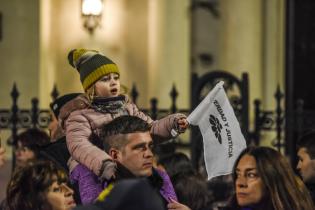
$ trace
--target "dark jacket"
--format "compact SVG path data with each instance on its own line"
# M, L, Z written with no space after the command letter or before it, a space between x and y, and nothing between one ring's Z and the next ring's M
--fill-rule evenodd
M314 204L315 204L315 184L305 184L309 192Z
M166 209L158 193L154 190L149 182L147 178L140 178L136 179L127 179L117 182L113 185L110 185L109 189L104 190L104 199L100 200L93 204L82 206L78 206L73 210L141 210L166 210Z
M62 137L56 141L48 144L41 147L40 148L39 158L42 159L49 160L55 163L58 167L63 169L68 175L69 173L69 169L67 165L67 163L70 157L70 154L67 147L66 141L66 137L64 136Z

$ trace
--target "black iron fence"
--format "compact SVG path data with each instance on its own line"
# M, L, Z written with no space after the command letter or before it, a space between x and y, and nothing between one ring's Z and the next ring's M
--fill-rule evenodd
M262 110L260 100L254 100L254 128L251 132L249 129L249 102L248 97L249 93L248 86L248 76L245 72L240 79L229 73L222 71L213 71L202 76L192 75L191 107L183 108L179 108L177 104L178 92L174 84L169 93L171 103L168 109L159 109L157 97L150 100L150 109L141 109L154 119L158 119L169 114L180 112L188 115L192 109L196 107L203 98L214 86L217 82L221 80L225 81L225 89L237 117L240 123L243 133L247 140L247 144L251 144L260 145L261 133L271 131L276 135L273 139L272 144L280 150L284 148L287 151L296 151L292 148L295 144L286 142L285 131L286 127L284 122L290 117L290 120L294 125L296 136L300 135L304 129L315 125L315 113L307 110L303 110L303 102L299 101L296 112L285 118L285 113L282 105L284 96L279 87L274 95L276 102L276 106L274 110ZM44 129L48 127L50 120L50 111L46 109L40 109L38 106L38 98L31 99L31 109L25 109L18 107L19 90L14 83L11 93L12 105L10 109L0 109L0 129L11 130L11 137L8 141L8 144L13 146L16 145L16 138L19 130L36 127ZM192 160L195 166L198 167L199 161L202 155L202 139L198 128L192 125L190 138L187 142L179 138L173 140L176 147L182 147L190 149ZM130 92L132 100L136 103L139 96L135 83ZM52 101L57 98L59 94L55 86L51 93ZM291 153L287 154L294 158L295 154Z
M275 133L275 137L273 138L271 143L275 147L280 151L281 151L281 149L285 147L284 134L285 125L284 124L284 110L282 105L283 101L284 95L281 91L279 85L274 95L274 97L276 102L276 106L274 110L265 110L261 109L261 101L257 99L255 100L254 101L254 120L255 118L254 125L254 130L250 133L252 141L255 145L259 145L260 144L261 134L264 130L266 132L271 131Z
M18 105L18 99L20 95L19 91L15 83L11 92L12 105L10 109L0 109L0 129L11 130L11 136L6 143L13 146L17 144L17 135L19 130L31 128L39 128L44 129L48 128L51 119L50 110L48 109L40 109L38 105L39 103L38 98L31 98L31 109L21 109ZM158 99L153 97L150 101L150 108L146 109L140 109L149 115L155 120L163 117L169 114L180 112L188 115L190 111L188 108L184 109L179 109L177 106L177 102L178 92L174 84L170 92L170 98L171 104L169 109L160 109L158 106ZM133 85L130 94L133 101L136 102L139 95L136 86L137 85ZM58 97L59 93L55 86L51 93L52 101L54 101ZM177 142L178 146L188 147L187 143Z
M49 110L45 109L40 109L38 105L40 101L36 98L31 98L31 109L21 109L18 105L18 100L20 93L18 89L16 84L14 84L11 92L12 104L11 109L0 109L0 129L7 129L11 130L11 138L9 138L7 143L10 145L16 145L17 137L18 130L22 129L33 128L37 127L38 128L47 128L49 124L51 118ZM52 100L55 100L59 94L55 86L51 94Z
M196 107L205 95L206 93L210 91L219 80L225 80L225 88L234 109L242 127L243 132L247 135L249 133L248 128L248 80L247 73L243 74L242 79L240 80L231 74L223 71L214 71L198 78L198 75L192 75L192 82L191 101L192 107L182 108L178 108L176 100L179 94L174 84L169 94L171 103L169 109L162 109L158 107L158 99L153 97L150 101L150 109L141 109L154 119L158 119L168 114L180 112L187 115L191 112L192 108ZM31 109L21 109L18 105L18 98L20 94L16 85L14 84L11 92L12 104L11 109L0 109L0 129L4 129L11 130L11 137L8 141L9 145L15 146L17 142L17 134L19 130L36 127L41 128L47 128L50 121L50 114L49 110L38 108L38 99L34 97L31 101L32 105ZM184 141L180 138L173 139L173 144L176 148L181 147L187 148L191 150L191 156L195 163L200 159L202 147L201 135L196 128L192 128L191 137L188 141ZM134 84L130 92L132 100L136 103L139 96L136 86ZM51 94L52 100L56 99L59 94L55 86ZM199 164L195 164L196 168Z

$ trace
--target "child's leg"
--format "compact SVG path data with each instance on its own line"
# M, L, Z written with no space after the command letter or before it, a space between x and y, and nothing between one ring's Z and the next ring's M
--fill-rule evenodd
M73 169L73 170L70 175L71 182L72 181L77 182L79 187L79 191L81 199L82 204L87 204L91 203L96 200L98 196L102 191L103 190L102 185L98 178L94 173L84 166L80 164Z

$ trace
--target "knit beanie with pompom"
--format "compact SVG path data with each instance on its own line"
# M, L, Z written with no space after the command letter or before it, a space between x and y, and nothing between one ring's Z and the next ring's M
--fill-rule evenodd
M75 68L79 73L81 82L85 91L101 78L106 75L110 73L115 73L120 74L119 71L118 66L111 60L97 51L96 50L78 49L72 49L68 54L68 60L71 66Z

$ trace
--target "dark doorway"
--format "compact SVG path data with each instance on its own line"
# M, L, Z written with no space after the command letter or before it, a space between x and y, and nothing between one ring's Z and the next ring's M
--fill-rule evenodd
M295 161L295 145L300 133L296 132L297 124L296 126L297 117L296 113L297 109L297 104L299 100L303 100L303 109L309 111L315 111L315 0L287 0L286 26L286 152L292 159L290 160ZM303 130L309 129L310 126L302 126ZM311 127L315 124L311 123Z

